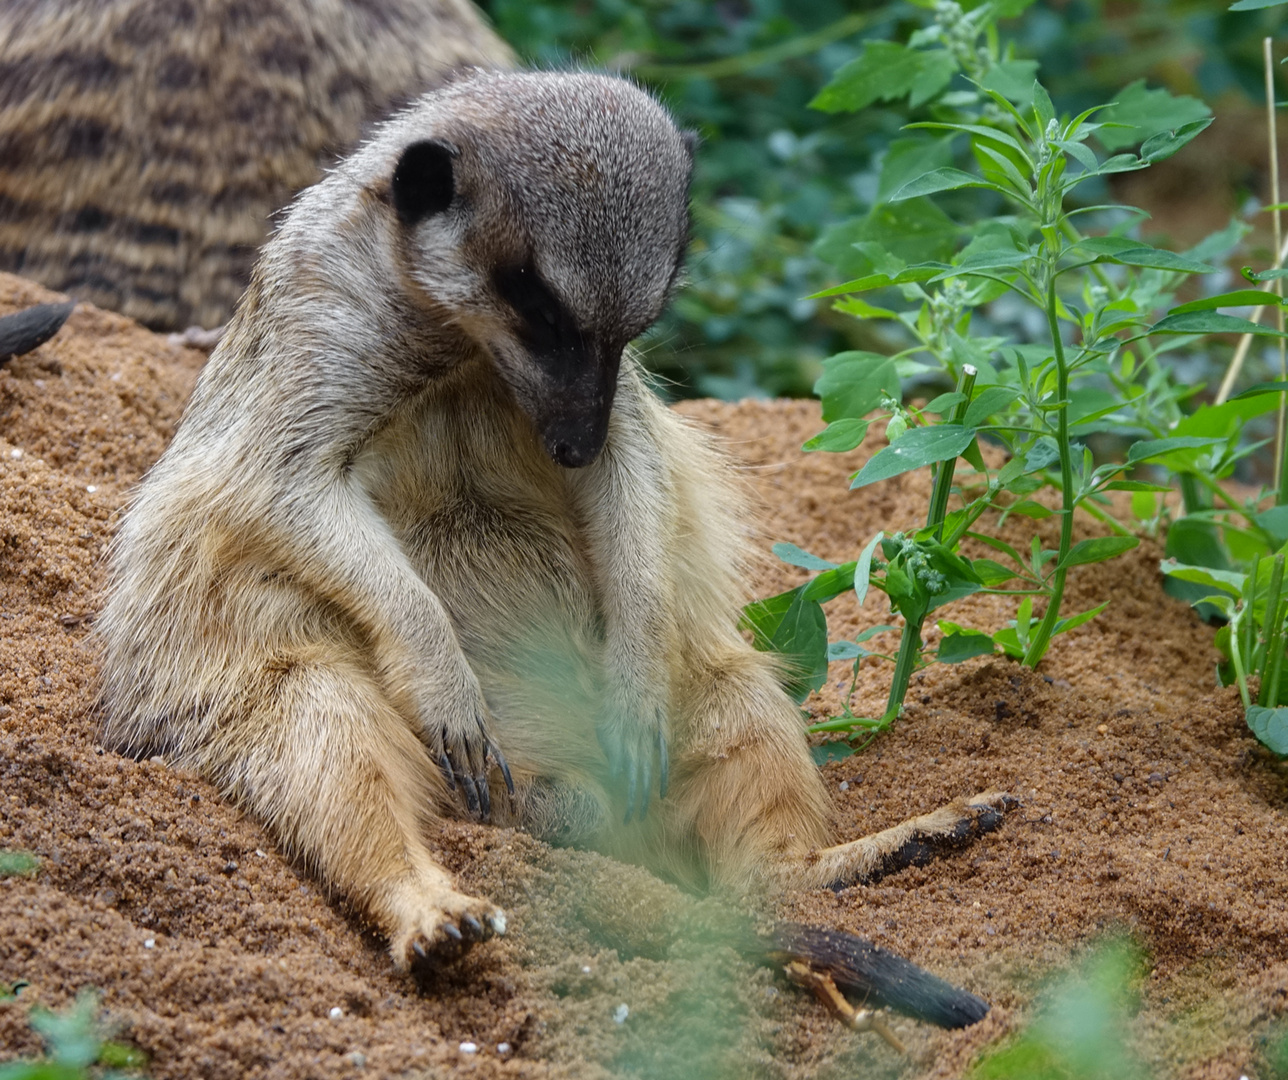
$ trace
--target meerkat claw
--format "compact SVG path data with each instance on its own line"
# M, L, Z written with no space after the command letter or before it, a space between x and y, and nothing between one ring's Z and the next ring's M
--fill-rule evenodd
M462 933L457 926L449 922L443 925L443 930L446 935L454 941L459 943L464 941ZM426 955L425 951L418 941L412 946L423 959Z
M506 787L512 802L515 794L515 788L508 764L499 747L489 739L486 744L485 755L490 754L502 773Z

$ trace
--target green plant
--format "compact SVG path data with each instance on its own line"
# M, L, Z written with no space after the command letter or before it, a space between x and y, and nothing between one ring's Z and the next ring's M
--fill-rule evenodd
M1153 1073L1128 1044L1128 1022L1137 1005L1137 989L1146 967L1141 949L1125 940L1104 943L1094 949L1077 970L1049 987L1035 1018L1021 1034L999 1047L986 1052L967 1075L973 1080L1144 1080Z
M60 1013L33 1007L30 1019L31 1027L40 1034L47 1046L48 1058L38 1061L15 1061L0 1065L0 1080L111 1080L137 1074L147 1064L146 1054L127 1044L111 1040L99 1020L100 1000L96 991L86 989L81 991L72 1005Z
M39 860L33 855L28 852L0 850L0 877L13 876L27 876L35 873L39 867Z
M1147 245L1132 232L1141 214L1128 207L1078 204L1080 189L1098 190L1107 176L1146 168L1176 153L1211 122L1202 103L1133 85L1108 104L1061 118L1028 61L1017 59L1000 41L995 20L1028 6L1021 0L964 10L950 0L923 3L934 16L906 45L866 41L863 55L839 71L813 104L827 110L859 109L882 97L926 105L930 118L908 125L914 136L891 145L881 176L882 203L841 232L849 247L839 261L857 277L820 294L849 316L891 325L892 354L852 351L828 359L816 387L828 428L805 444L806 451L846 451L858 446L877 412L889 441L851 480L853 489L929 466L936 474L925 526L912 533L873 537L854 562L838 566L786 545L774 549L787 562L821 572L805 586L747 607L745 620L760 647L782 650L796 661L798 695L822 685L828 658L853 657L855 668L870 656L858 641L828 644L822 604L852 587L862 603L870 588L881 590L904 621L887 708L880 717L856 717L850 710L811 729L869 736L898 717L913 670L928 660L922 630L928 617L954 599L984 591L1020 597L1014 621L992 635L942 619L937 659L951 662L998 650L1030 667L1042 662L1052 638L1097 615L1105 606L1066 616L1061 607L1069 570L1129 551L1139 540L1109 512L1109 493L1122 490L1152 499L1168 487L1126 474L1159 463L1211 488L1248 448L1238 445L1241 422L1276 403L1264 395L1186 414L1183 405L1194 389L1177 383L1160 357L1168 349L1214 332L1276 333L1218 309L1266 301L1267 293L1239 290L1175 305L1175 295L1188 276L1215 271L1208 259L1227 255L1242 231L1233 226L1183 256ZM988 511L1058 520L1058 546L1020 551L978 526ZM1036 314L1044 332L1033 340L988 314L1003 296ZM1108 431L1130 442L1123 460L1098 461L1082 440ZM1113 534L1073 542L1076 510L1098 518ZM899 403L903 381L916 380L933 398L917 408ZM1001 558L966 558L960 547L968 537ZM959 142L966 142L975 172L953 165ZM1055 509L1034 496L1046 486L1059 498ZM974 470L953 487L959 457ZM948 511L953 490L962 505ZM876 292L881 307L861 295Z

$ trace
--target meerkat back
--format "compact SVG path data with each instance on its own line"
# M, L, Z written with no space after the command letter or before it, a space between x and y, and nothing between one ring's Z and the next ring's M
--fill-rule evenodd
M245 288L256 252L267 236L273 214L357 143L369 125L466 66L510 68L514 56L467 0L21 0L0 5L0 267L161 329L222 325Z

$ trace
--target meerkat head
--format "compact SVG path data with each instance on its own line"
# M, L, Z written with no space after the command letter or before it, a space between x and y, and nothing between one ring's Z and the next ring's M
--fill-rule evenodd
M487 355L534 426L552 460L567 468L592 463L604 445L623 349L658 318L677 275L687 239L692 143L648 95L624 80L584 74L477 74L428 98L403 118L387 192L405 279Z

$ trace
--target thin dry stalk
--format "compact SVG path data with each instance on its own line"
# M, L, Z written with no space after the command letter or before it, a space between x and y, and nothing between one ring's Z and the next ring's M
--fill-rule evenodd
M1274 249L1277 254L1272 268L1279 269L1288 257L1288 247L1282 237L1281 213L1278 207L1281 201L1280 196L1272 48L1272 40L1268 37L1263 40L1263 53L1266 85L1269 152L1273 213ZM1221 404L1228 399L1238 378L1255 334L1246 333L1242 337L1225 374L1214 403ZM1277 431L1275 487L1280 485L1280 467L1284 425L1284 406L1281 402ZM1262 284L1262 290L1274 293L1282 299L1283 293L1282 278ZM1285 338L1279 338L1281 377L1288 378L1288 370L1285 366ZM1266 309L1258 306L1249 317L1251 322L1259 323ZM1284 317L1282 305L1277 305L1279 331L1284 330Z

